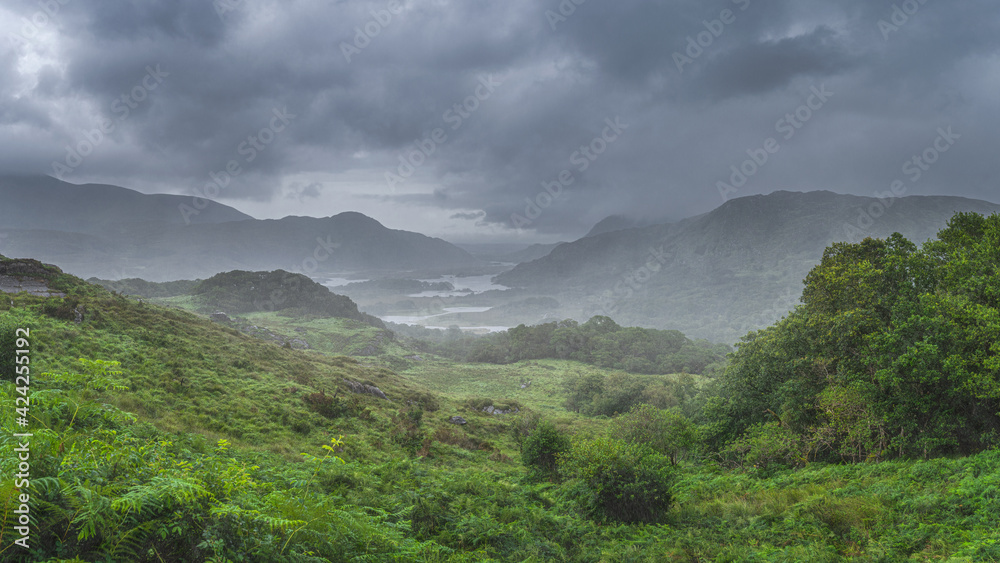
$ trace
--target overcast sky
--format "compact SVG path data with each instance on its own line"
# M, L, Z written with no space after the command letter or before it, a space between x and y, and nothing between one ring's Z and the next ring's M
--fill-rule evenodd
M576 239L609 213L677 219L711 210L732 197L779 190L828 190L865 195L888 191L894 179L904 182L907 194L950 194L1000 201L997 195L1000 141L1000 4L994 0L821 1L805 0L424 0L418 1L270 0L5 0L0 12L0 173L42 173L69 181L114 183L149 193L193 194L216 181L214 198L259 218L361 211L388 225L457 241L539 241Z

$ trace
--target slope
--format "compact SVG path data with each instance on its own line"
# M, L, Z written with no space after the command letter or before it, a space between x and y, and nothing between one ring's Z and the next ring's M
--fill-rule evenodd
M131 224L185 225L186 221L177 207L182 204L191 205L191 197L161 194L145 194L117 186L97 184L74 185L48 176L1 176L0 181L0 229L17 229L48 230L75 233L112 234ZM219 223L252 219L250 216L216 202L209 201L199 214L190 216L191 223Z
M962 198L913 196L889 200L838 194L826 191L801 193L781 191L731 200L712 212L676 223L604 233L559 246L546 257L520 265L496 278L497 283L555 296L575 307L562 311L582 321L596 314L610 315L621 324L677 329L691 336L732 343L749 330L766 326L786 313L797 302L803 277L820 259L823 249L832 242L858 240L864 236L884 237L898 231L910 240L922 241L932 237L957 210L989 214L1000 211L1000 205Z

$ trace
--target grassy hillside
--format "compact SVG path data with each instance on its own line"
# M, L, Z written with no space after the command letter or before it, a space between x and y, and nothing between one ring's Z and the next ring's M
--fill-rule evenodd
M401 342L385 338L369 349L382 330L348 320L250 312L247 319L277 334L298 335L310 343L310 350L290 349L179 309L138 302L43 267L52 287L69 294L64 298L41 298L21 294L0 299L0 346L8 348L13 327L31 328L31 485L18 491L8 477L0 485L4 504L0 559L14 561L533 561L639 562L682 561L999 560L1000 454L995 449L964 458L843 465L812 463L798 470L745 466L725 469L694 446L684 451L677 466L647 450L600 449L621 432L620 417L588 416L566 407L581 387L572 382L601 380L604 395L629 387L631 377L667 401L712 391L712 379L625 374L566 360L541 360L502 365L459 363L407 349ZM669 479L668 507L642 522L604 516L594 501L625 477L650 460L659 461L654 473ZM18 387L6 380L1 385L0 471L13 476ZM559 435L573 438L553 474L524 463L548 421ZM30 492L31 549L13 545L17 494ZM353 392L345 380L380 389L388 398ZM487 414L488 407L519 409L516 414ZM635 455L640 464L605 465Z

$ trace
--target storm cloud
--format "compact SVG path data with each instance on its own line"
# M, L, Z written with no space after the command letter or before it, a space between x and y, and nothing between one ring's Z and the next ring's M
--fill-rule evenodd
M259 218L361 211L388 225L457 240L552 240L579 237L607 214L672 220L708 211L730 197L773 191L822 189L871 196L904 175L903 166L933 145L940 128L951 127L959 139L913 183L910 193L958 195L996 201L1000 120L1000 6L995 2L754 0L678 1L536 0L335 1L201 0L156 1L48 0L4 3L0 16L0 173L55 175L68 181L113 183L147 192L193 194L213 182L221 186L217 199ZM818 89L832 93L821 104L813 93Z

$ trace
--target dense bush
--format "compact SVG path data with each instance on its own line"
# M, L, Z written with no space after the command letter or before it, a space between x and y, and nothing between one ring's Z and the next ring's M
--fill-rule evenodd
M670 490L673 483L674 474L669 460L664 456L655 452L648 445L607 438L576 441L570 453L561 457L560 469L575 482L569 484L570 496L578 502L587 514L598 519L628 523L664 521L672 499Z
M558 464L557 464L558 456L569 450L570 444L570 439L562 433L549 421L541 421L521 443L521 454L524 465L534 470L542 476L553 478L557 477Z

